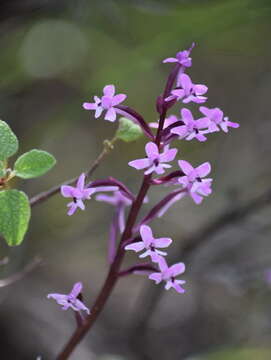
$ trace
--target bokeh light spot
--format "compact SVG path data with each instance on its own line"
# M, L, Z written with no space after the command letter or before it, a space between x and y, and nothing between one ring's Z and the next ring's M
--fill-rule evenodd
M69 71L79 66L86 54L88 43L84 34L76 25L65 21L53 20L47 20L34 25L25 36L20 52L23 69L31 76L43 78L53 77L65 71Z

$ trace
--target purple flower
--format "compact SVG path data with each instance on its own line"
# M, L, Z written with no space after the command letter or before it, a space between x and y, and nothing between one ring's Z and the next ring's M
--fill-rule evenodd
M168 290L173 287L178 293L183 293L186 291L181 286L187 282L183 280L176 280L176 276L180 275L180 274L184 273L185 269L185 267L184 263L178 263L173 265L169 267L168 266L165 259L161 257L158 264L160 269L160 272L155 272L149 275L149 279L154 280L156 284L158 284L162 281L166 281L165 289Z
M189 50L187 50L181 51L177 53L175 58L173 57L165 58L167 59L163 60L163 63L179 63L182 67L186 68L187 67L191 67L192 65L192 60L190 56L190 54L195 44L193 43Z
M152 261L157 262L158 262L160 256L164 256L168 253L158 250L158 248L165 248L169 246L172 242L173 241L169 238L154 238L153 235L152 231L150 227L146 225L142 225L140 228L140 233L142 240L143 241L136 242L125 246L125 250L132 250L136 252L142 251L143 249L147 250L138 257L143 258L149 256L151 257Z
M163 129L164 129L178 121L178 120L177 116L173 115L171 115L165 119ZM150 122L149 125L151 128L155 128L157 129L159 125L159 120L156 122Z
M200 204L203 200L203 196L207 196L211 194L212 188L211 190L212 178L202 179L209 174L211 170L211 166L209 162L204 163L195 168L188 162L184 160L180 160L178 163L185 176L181 176L177 181L185 188L196 204Z
M207 140L207 139L203 134L205 133L201 130L207 128L209 124L209 119L207 118L203 118L196 120L194 120L193 116L190 110L183 108L181 111L182 120L183 122L185 124L171 129L171 133L176 134L178 135L180 139L192 140L194 138L202 142Z
M177 83L177 88L171 91L171 95L165 99L166 101L177 100L182 100L183 103L187 103L191 102L198 103L204 103L207 99L207 97L203 96L208 90L208 87L204 85L200 84L193 84L190 78L187 74L182 73L178 76Z
M94 188L85 188L85 175L83 172L78 179L76 186L74 187L66 185L61 186L61 192L62 196L69 198L70 197L74 200L66 205L69 207L68 214L69 216L73 215L75 211L79 208L82 210L86 209L85 208L85 204L84 206L83 200L90 199L91 195L97 190Z
M113 122L116 120L117 108L116 110L115 106L118 105L125 100L127 96L125 94L121 94L115 95L115 86L113 85L108 85L104 87L103 92L104 95L100 98L96 96L94 96L94 103L89 103L87 102L83 103L83 105L84 109L89 110L95 110L95 118L99 118L104 110L106 111L105 117L105 121L106 120Z
M145 149L147 156L147 158L142 159L138 159L127 163L138 170L148 168L144 173L146 175L151 174L149 173L155 172L158 174L162 174L165 172L164 168L169 168L172 166L164 162L168 162L173 161L177 153L177 148L169 149L168 145L164 146L164 151L160 154L157 146L154 142L150 142L146 144Z
M202 119L209 119L209 126L208 133L220 131L219 130L219 125L223 131L227 133L228 131L228 127L237 128L239 127L239 124L234 122L229 122L228 117L224 117L223 111L220 109L216 107L217 108L208 108L202 105L199 109L202 114L206 116Z
M79 283L75 283L70 293L67 295L55 293L49 294L48 293L47 298L52 298L57 301L58 304L61 305L63 310L68 310L66 309L71 308L75 311L86 311L88 315L89 313L90 315L90 311L83 303L83 302L78 299L78 297L82 291L83 286L81 282L77 282Z
M103 186L95 188L96 187L90 188L91 187L86 188L85 185L85 175L83 172L78 179L75 187L67 185L62 185L61 188L61 192L62 196L69 198L69 197L73 199L74 200L66 205L69 209L67 214L70 216L74 214L78 207L79 208L84 211L85 207L84 200L90 199L92 194L97 192L99 191L103 192L104 191L114 191L118 188L115 186Z
M115 191L112 196L109 196L104 194L100 194L96 196L96 200L105 202L114 206L117 208L118 218L118 223L120 231L121 232L123 232L125 224L125 207L131 206L132 202L133 201L126 196L125 196L123 192L119 191Z

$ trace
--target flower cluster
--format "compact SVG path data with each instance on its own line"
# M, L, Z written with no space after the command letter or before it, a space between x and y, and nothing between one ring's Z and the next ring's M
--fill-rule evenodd
M230 121L219 107L210 108L202 105L206 103L208 87L203 84L194 83L191 78L186 72L192 65L191 51L194 47L193 43L190 49L178 52L176 56L165 59L162 63L173 63L174 67L169 76L163 95L159 96L156 103L159 116L158 122L147 123L139 113L130 107L120 104L127 98L125 94L115 95L115 85L105 85L102 98L95 96L93 103L85 102L82 107L87 110L93 110L96 118L100 117L104 111L104 119L112 122L116 121L118 115L123 116L139 126L148 139L145 149L146 157L128 162L129 166L144 172L143 186L136 197L122 182L110 177L105 180L98 180L85 185L85 174L80 176L75 187L63 185L61 189L62 196L73 198L69 205L68 215L72 215L78 208L85 210L84 201L90 199L92 195L98 192L113 191L113 195L98 194L95 199L113 205L115 209L110 229L108 258L114 270L119 267L125 250L140 253L139 258L148 258L151 262L146 264L138 264L132 267L133 271L120 271L119 275L144 272L148 269L149 278L157 283L165 282L165 290L172 288L179 293L185 292L182 286L186 281L175 278L185 272L185 265L181 262L168 266L166 259L167 254L164 250L172 243L172 239L167 237L154 238L151 227L146 224L163 215L176 202L188 196L198 205L212 193L212 178L207 177L211 171L211 166L209 162L205 162L195 167L184 159L177 159L178 169L165 174L172 166L172 162L176 159L178 150L171 147L171 142L176 140L195 141L203 142L207 140L207 135L221 130L227 133L230 128L238 128L239 124ZM146 194L151 186L176 186L166 196L151 209L143 219L137 222L137 216L140 212L142 204L147 201ZM77 311L81 310L88 311L78 297L81 291L81 286L78 282L69 295L51 294L47 297L52 297L65 309L70 307ZM167 115L168 110L176 104L182 104L179 115ZM197 118L187 106L192 103L200 114ZM126 222L126 209L130 209L129 215ZM117 247L117 239L120 235L120 241ZM157 129L154 135L152 129Z
M183 293L186 291L180 286L186 282L183 280L177 280L176 276L183 273L185 270L185 266L182 262L168 267L167 263L164 257L167 253L158 249L169 247L168 246L172 243L172 238L154 238L153 236L152 229L146 225L142 225L140 228L141 241L132 243L125 246L125 250L132 250L136 252L145 251L138 257L143 258L149 256L154 263L157 263L160 271L154 272L149 275L149 279L154 280L157 285L162 281L166 281L165 287L166 291L172 287L179 293Z

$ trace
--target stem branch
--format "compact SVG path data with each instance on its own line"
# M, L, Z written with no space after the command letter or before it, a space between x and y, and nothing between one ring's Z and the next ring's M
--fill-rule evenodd
M60 192L61 186L64 185L74 185L76 182L78 178L78 176L76 177L66 181L65 182L55 186L48 190L40 193L36 195L30 199L30 203L31 207L32 207L45 201L52 197L54 195ZM91 165L91 167L86 172L86 177L90 177L98 167L107 154L113 149L113 144L115 143L116 139L117 138L113 138L111 141L105 140L104 142L104 146L102 151L94 161Z

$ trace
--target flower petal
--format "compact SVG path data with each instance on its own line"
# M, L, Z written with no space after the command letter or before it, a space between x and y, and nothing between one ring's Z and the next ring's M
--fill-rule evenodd
M87 314L90 314L90 310L83 304L83 302L78 299L77 298L73 304L72 303L73 310L78 311L86 311Z
M195 121L195 126L197 129L201 129L206 128L209 126L210 122L211 121L207 118L201 118Z
M80 208L81 210L85 210L85 206L82 200L80 199L78 199L76 203L76 206Z
M202 164L197 167L196 170L198 174L201 178L206 176L210 173L211 169L211 166L209 162L206 162Z
M160 156L160 161L163 162L168 162L173 161L176 156L176 155L178 151L176 148L172 148L174 149L165 150Z
M105 120L107 120L113 122L116 120L116 112L114 108L112 107L108 109L105 116Z
M71 186L66 185L62 185L61 188L61 193L63 197L74 197L74 192L75 188Z
M202 202L203 199L204 198L195 192L190 192L190 195L194 202L198 205Z
M210 108L204 106L200 106L199 109L200 112L207 117L210 118L212 113L212 109L208 109Z
M123 94L119 94L115 96L114 96L112 100L112 105L114 106L119 104L124 101L127 97L127 95Z
M171 57L165 59L164 58L163 63L173 63L178 62L178 59Z
M183 98L185 95L185 91L182 89L175 89L171 91L171 94L179 100ZM169 101L171 100L171 97L170 97L165 100Z
M153 243L156 248L165 248L169 246L172 243L172 239L170 238L158 238L153 240Z
M99 105L96 109L95 114L95 118L99 118L103 110L104 109L100 106Z
M137 169L138 170L143 169L149 166L150 164L149 159L143 158L145 159L140 159L134 160L129 162L128 165Z
M153 239L153 234L151 229L150 227L146 225L142 225L140 228L140 234L144 243L145 247L148 247L150 245L154 238Z
M181 169L184 173L184 174L188 175L194 170L193 166L187 161L185 160L181 160L179 161L178 162L178 163Z
M76 282L78 283L75 283L69 295L72 297L77 298L77 296L81 293L83 286L81 282Z
M106 86L105 86L103 90L103 94L106 96L113 97L115 93L115 86L113 85L108 85Z
M176 280L172 283L172 287L179 293L185 293L186 291L187 290L183 289L180 285L185 283L185 281L180 280Z
M68 216L70 216L74 214L77 208L77 204L73 202L71 202L68 204L66 205L70 208L69 209L67 213Z
M198 85L194 85L194 91L196 95L201 95L205 94L208 90L208 87L204 85L200 84L196 84Z
M158 284L162 281L162 277L161 273L155 272L157 273L153 273L149 275L149 279L154 280L156 284Z
M192 82L190 78L187 74L182 73L179 77L179 82L182 87L186 92L190 91L193 85Z
M83 105L82 105L84 109L89 110L96 110L97 106L97 105L96 103L92 103L84 102Z
M235 128L239 128L240 125L237 123L229 121L227 121L227 125L230 127Z
M152 142L148 142L145 147L145 150L147 155L149 159L153 160L157 158L158 158L159 154L159 152L158 148L156 144Z
M194 119L192 113L189 109L185 108L182 108L180 112L181 114L182 120L186 123L184 124L189 124L194 122Z
M185 264L181 262L176 264L175 264L170 267L169 270L170 274L174 277L185 272Z
M137 252L138 252L144 249L145 247L144 243L142 242L144 241L139 241L141 242L136 242L125 246L125 250L131 250Z
M178 126L172 129L171 128L171 133L175 134L182 138L186 136L188 132L187 127L186 125L181 125L183 126Z
M78 190L83 191L84 189L85 179L85 175L83 172L79 177L77 181L77 182L76 186Z

